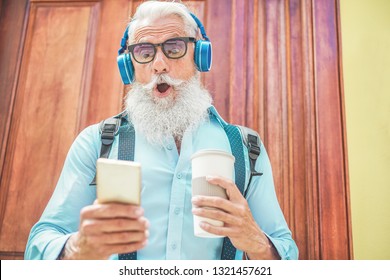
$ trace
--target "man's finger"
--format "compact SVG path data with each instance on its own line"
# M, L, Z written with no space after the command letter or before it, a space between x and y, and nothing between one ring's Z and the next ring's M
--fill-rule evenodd
M235 183L225 178L218 176L206 176L206 179L210 184L217 185L225 189L229 200L235 201L239 200L243 198L238 188L235 184Z
M142 216L145 211L139 206L127 204L113 203L108 204L95 204L88 206L84 207L81 211L80 216L81 214L81 219L118 218L131 218L136 219Z
M226 199L212 196L194 196L192 199L192 204L196 207L210 207L219 209L231 214L236 217L241 218L246 214L247 210L245 204L239 203L233 203L233 202Z
M87 219L83 220L80 226L84 233L85 234L93 235L95 234L115 232L130 231L141 231L145 230L149 228L149 222L146 218L142 217L137 219L116 218L110 219Z
M128 244L137 242L141 242L145 241L148 237L150 233L146 230L147 231L136 231L132 232L132 231L123 232L107 233L96 236L93 236L89 237L89 242L97 244L108 245L113 245Z
M238 236L241 233L234 228L232 228L224 226L215 226L208 223L204 221L203 221L199 224L201 228L207 232L217 235L222 236L227 236L230 238Z
M110 254L122 254L132 252L139 250L143 248L147 245L148 241L149 240L144 240L144 241L128 243L129 244L124 244L108 245L102 246L104 252L110 252Z
M241 220L242 220L241 217L236 217L227 212L212 208L197 207L192 209L192 213L197 216L201 217L208 218L224 222L225 223L231 225L239 225Z

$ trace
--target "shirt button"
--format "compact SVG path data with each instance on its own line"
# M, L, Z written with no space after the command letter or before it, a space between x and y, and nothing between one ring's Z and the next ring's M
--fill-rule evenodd
M180 212L180 208L176 207L174 211L174 212L177 216Z
M172 150L173 149L173 145L171 144L170 143L167 147L168 150Z
M177 176L178 179L181 179L182 178L182 174L180 173L178 173Z
M172 244L171 247L174 251L175 250L177 246L175 245L177 244Z

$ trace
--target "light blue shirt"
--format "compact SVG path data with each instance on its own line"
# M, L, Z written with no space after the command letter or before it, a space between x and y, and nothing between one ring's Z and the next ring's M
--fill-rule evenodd
M180 154L178 153L173 136L165 147L160 147L149 145L144 136L136 132L134 161L142 163L142 181L141 204L150 223L148 245L137 253L137 258L142 260L177 259L220 259L222 247L223 238L202 238L194 236L191 196L191 154L203 149L217 149L231 152L229 141L224 130L217 120L212 119L202 123L196 131L186 131L182 141ZM71 147L55 190L39 221L35 224L30 233L25 254L25 259L56 259L70 235L78 230L80 210L84 207L93 203L96 198L96 187L89 185L95 175L96 161L99 156L101 143L98 124L85 128L78 136ZM255 220L274 245L282 259L298 259L298 251L277 200L269 158L263 145L255 169L264 174L253 178L246 197ZM118 137L116 137L111 150L110 158L118 158ZM235 259L242 259L242 251L237 250ZM246 165L247 179L250 175L249 161ZM112 255L111 259L117 259L118 255Z

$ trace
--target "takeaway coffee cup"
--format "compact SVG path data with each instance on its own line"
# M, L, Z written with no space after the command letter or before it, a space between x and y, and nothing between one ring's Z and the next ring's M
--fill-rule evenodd
M227 199L226 191L222 187L208 183L206 180L206 176L220 176L228 179L233 180L234 165L235 157L225 151L208 149L206 150L201 150L192 155L192 196L202 195L203 196L216 196ZM223 222L217 220L200 217L194 215L194 235L200 237L220 238L221 236L209 233L200 228L199 224L202 220L216 226L223 226Z

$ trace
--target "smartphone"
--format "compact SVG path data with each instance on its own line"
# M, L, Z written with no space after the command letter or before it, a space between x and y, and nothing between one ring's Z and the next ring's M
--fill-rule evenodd
M103 158L99 158L97 161L96 186L97 184L97 199L99 203L104 203L115 202L131 204L140 205L141 201L141 164L136 162Z

